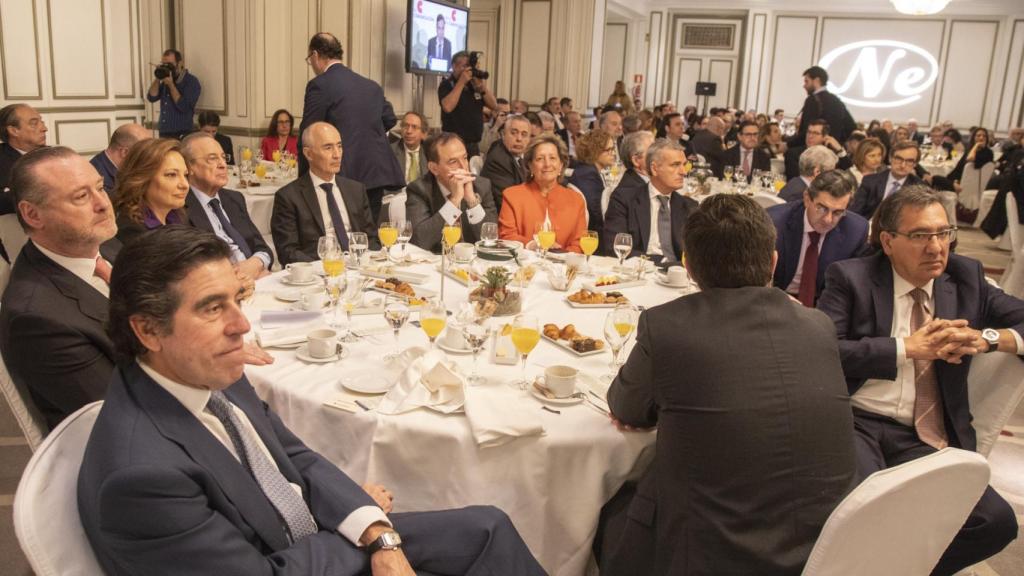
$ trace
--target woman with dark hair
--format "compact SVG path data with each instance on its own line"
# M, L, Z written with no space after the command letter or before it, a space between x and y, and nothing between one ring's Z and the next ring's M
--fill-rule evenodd
M962 178L964 169L967 163L972 163L976 169L980 170L984 165L994 161L994 154L991 147L993 143L990 132L986 129L982 127L976 127L971 133L969 141L971 145L969 152L961 157L956 166L948 175L947 178L952 181L957 192L961 191L960 181Z
M874 174L884 169L884 160L888 154L884 144L878 138L870 137L860 142L854 155L853 162L854 166L848 171L853 175L859 186L864 176Z
M285 109L278 109L272 116L266 133L261 142L262 157L268 161L273 160L274 151L289 152L297 157L297 137L291 134L294 124L294 117Z
M615 141L608 132L598 128L587 133L579 138L576 143L577 163L568 183L581 191L586 201L590 229L603 230L603 220L601 206L605 185L601 172L615 163Z
M169 224L187 224L188 220L183 209L190 187L187 178L187 165L182 154L179 141L163 138L138 142L131 150L118 174L114 205L118 229L117 238L126 246L145 232Z
M776 122L772 121L764 125L761 129L759 137L759 145L764 150L773 158L783 158L787 148L780 125Z

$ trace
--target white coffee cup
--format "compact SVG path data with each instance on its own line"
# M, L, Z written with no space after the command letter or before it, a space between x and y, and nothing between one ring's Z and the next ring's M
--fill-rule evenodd
M330 300L329 296L322 288L318 288L316 290L312 290L303 293L300 301L303 309L310 311L318 311L323 309Z
M308 262L294 262L289 264L285 267L289 275L289 280L293 283L306 283L313 279L314 272L312 264Z
M461 326L452 323L447 325L443 338L444 345L449 348L458 350L467 349L468 346L462 333Z
M576 381L578 374L578 369L569 366L559 365L554 365L545 369L543 381L546 388L557 398L565 398L571 396L576 390Z
M457 243L453 248L453 254L456 261L463 262L467 262L473 259L475 255L475 245L468 243Z
M314 358L320 359L333 357L337 354L338 336L337 331L330 329L316 329L307 334L309 355Z
M685 268L681 266L672 266L667 269L666 274L666 279L667 283L677 286L685 285L688 281L688 274Z

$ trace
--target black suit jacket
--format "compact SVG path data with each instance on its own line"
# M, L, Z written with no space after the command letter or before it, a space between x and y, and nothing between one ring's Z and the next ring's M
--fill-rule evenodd
M790 284L797 270L804 236L804 224L805 208L802 201L794 201L786 204L773 206L766 210L772 219L777 231L776 246L778 260L773 277L773 285L785 291ZM854 213L847 213L825 237L820 246L819 252L815 294L819 296L825 284L825 271L834 262L851 258L860 254L865 247L868 231L868 221Z
M567 183L574 185L583 193L586 203L588 214L588 228L599 231L603 229L603 217L601 207L601 202L604 189L604 181L596 166L592 164L578 163Z
M224 153L228 157L227 164L230 165L234 165L235 161L232 141L230 137L224 134L217 132L214 136L215 140L219 143ZM272 161L271 157L265 160Z
M399 163L403 176L407 173L407 154L403 140L399 140L391 145L392 151ZM419 169L413 180L420 178L430 172L426 163L428 162L425 151L426 146L424 141L420 146L418 154Z
M701 130L696 133L690 141L690 153L702 155L709 163L724 150L721 138L707 130Z
M651 201L648 185L632 186L628 188L617 187L610 197L608 209L605 214L604 226L601 238L606 253L614 253L613 247L615 235L619 233L630 233L633 239L633 249L629 256L636 256L647 251L651 233ZM675 253L671 255L664 255L663 261L680 261L683 250L683 240L687 218L698 206L696 201L673 192L669 203L672 223L672 243Z
M790 139L790 143L801 144L805 142L806 128L813 120L822 119L829 123L829 133L842 145L851 133L856 130L856 124L843 102L835 95L826 90L816 94L807 95L801 113L800 131Z
M109 158L103 150L90 159L90 163L97 171L103 179L105 189L112 201L115 188L118 169Z
M263 252L269 256L271 266L275 256L249 215L244 197L240 192L228 189L221 189L217 195L221 201L221 205L231 225L241 234L249 249L252 253ZM192 188L186 198L185 208L190 224L197 228L213 232L213 227L207 214L200 201L196 196L199 192Z
M443 42L439 55L435 53L437 41L437 36L436 36L428 40L428 49L427 56L429 69L429 58L441 58L447 61L450 69L452 54L452 48L451 41L447 38L442 38Z
M66 417L88 403L104 398L115 361L114 348L104 328L108 318L108 299L94 288L43 254L30 239L24 246L14 266L0 308L0 352L16 386L29 392L32 401L51 429ZM101 246L101 254L109 261L114 262L121 243L114 239Z
M435 253L440 253L442 245L442 232L445 222L439 211L447 202L434 175L430 173L409 184L406 189L406 219L413 224L413 234L410 241L416 246ZM480 235L482 224L486 222L497 222L497 212L494 205L490 181L483 177L477 177L473 184L474 192L477 196L485 213L484 219L475 224L470 224L467 214L468 206L464 200L460 207L462 214L461 220L462 236L461 242L475 243L481 239Z
M298 150L302 150L301 133L314 122L324 121L334 125L341 134L344 150L341 173L371 189L383 188L398 189L405 185L404 176L388 144L386 132L396 124L397 120L391 105L385 98L381 86L375 82L357 74L342 64L338 63L331 66L322 74L309 81L306 89ZM309 169L304 155L299 153L299 172L304 175Z
M684 575L695 574L798 574L830 513L856 481L852 417L832 324L824 314L802 307L776 288L746 287L731 289L711 289L677 299L640 314L636 344L607 393L612 413L625 424L642 427L658 426L656 456L628 510L627 531L654 530L647 540L655 543L653 554L637 558L618 574Z
M0 145L0 215L7 214L12 214L16 212L14 204L13 194L9 193L6 189L9 185L12 169L15 162L21 157L21 153L12 147L8 143L4 142Z
M866 218L870 219L886 195L885 187L891 170L885 170L874 174L864 176L851 204L850 202L849 210ZM903 186L922 183L923 181L911 172L905 180Z
M893 271L890 261L883 252L872 256L842 261L831 266L826 273L826 285L817 306L833 320L839 339L839 348L849 393L853 394L869 379L894 380L897 374L896 340L891 337L894 310ZM976 260L950 253L945 270L933 283L934 318L967 319L970 327L979 330L986 328L1011 328L1024 335L1024 302L1006 294L986 281L981 263ZM976 450L976 437L972 427L967 387L967 378L971 362L971 356L964 356L961 364L952 364L939 360L934 361L934 368L942 396L946 428L951 445L970 450Z
M804 191L807 189L807 183L802 179L804 178L798 176L789 180L783 188L779 192L778 196L787 202L790 202L802 199Z
M740 145L736 145L723 151L711 160L711 167L714 174L720 178L724 178L724 166L736 166L742 168L741 163ZM747 182L750 183L754 170L760 170L771 171L771 158L762 148L754 148L752 152L751 165L751 177L748 177Z
M271 222L272 237L282 266L294 262L315 261L319 259L317 248L319 238L324 235L326 229L317 198L322 191L314 190L311 174L307 173L282 188L275 193ZM379 248L376 225L371 215L365 187L360 183L341 176L336 176L335 183L340 190L348 216L351 230L366 232L372 249Z
M507 187L524 183L526 179L523 171L517 168L514 157L501 140L497 140L491 147L486 156L480 174L491 182L496 209L500 213L503 192Z

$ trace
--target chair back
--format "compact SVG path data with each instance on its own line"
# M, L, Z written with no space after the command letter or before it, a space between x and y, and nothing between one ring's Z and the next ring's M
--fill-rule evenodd
M785 200L776 195L777 194L762 192L756 192L753 196L753 200L761 206L765 208L781 204L786 204Z
M978 210L980 206L981 194L995 167L995 163L991 162L986 164L980 169L976 169L973 162L967 162L964 167L961 179L961 185L962 189L959 195L959 202L966 208L970 210Z
M969 404L977 439L977 453L987 457L996 443L1001 431L1015 411L1024 396L1024 361L1015 354L992 353L978 355L972 358L968 379Z
M77 500L77 480L86 445L102 405L101 401L88 404L71 415L55 428L31 458L20 480L15 497L13 511L16 536L36 576L91 576L103 574L80 521Z
M35 406L27 389L15 383L11 377L1 357L0 360L0 391L10 407L20 428L24 435L31 450L36 451L46 436L47 427L44 419Z
M17 218L17 214L5 214L0 217L0 239L8 255L11 265L13 265L22 248L28 239Z
M928 575L963 524L988 484L990 470L985 458L973 452L952 448L948 448L898 466L876 472L867 478L840 503L827 520L803 570L803 576L846 576L852 574L871 574Z
M774 157L770 159L771 171L777 174L785 174L785 163L784 159L780 158L774 158Z
M480 155L470 157L469 162L469 167L471 172L475 175L479 175L483 165L485 159Z
M1020 284L1020 278L1024 276L1024 265L1017 261L1024 257L1021 252L1024 248L1024 230L1020 221L1016 201L1014 194L1010 193L1006 195L1007 229L1003 239L1009 238L1010 257L1000 279L1000 284L1006 287L1007 292L1011 293L1008 288L1012 279L1015 283Z
M589 211L590 210L586 209L587 201L586 197L580 189L574 184L569 183L567 187L571 190L575 191L579 195L583 202L585 207L584 213L585 215L585 221L589 226Z
M11 266L7 262L0 258L0 296L1 298L9 282L11 271Z
M386 198L383 201L383 205L380 216L381 221L387 218L396 223L405 221L406 213L406 203L407 193L404 188L401 191Z

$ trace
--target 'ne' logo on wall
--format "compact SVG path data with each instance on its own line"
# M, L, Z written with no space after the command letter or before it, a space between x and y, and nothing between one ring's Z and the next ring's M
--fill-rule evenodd
M827 88L848 104L871 108L889 108L902 106L919 100L922 93L934 84L938 75L938 63L932 55L918 46L904 42L887 40L868 40L843 45L832 50L821 58L818 65L829 71L830 79ZM845 78L840 78L845 70Z

